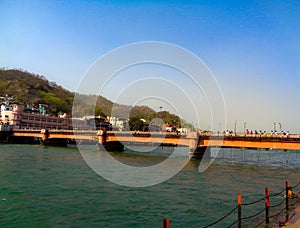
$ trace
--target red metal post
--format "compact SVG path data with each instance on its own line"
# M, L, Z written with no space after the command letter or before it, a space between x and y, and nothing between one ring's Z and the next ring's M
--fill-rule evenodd
M170 220L166 218L166 219L163 220L163 228L170 228Z
M238 228L241 228L241 213L242 199L242 195L240 194L238 194Z
M267 225L269 222L269 214L270 200L269 198L270 192L269 188L266 187L265 190L265 202L266 220L265 219L266 223Z
M286 189L286 195L285 193L286 197L286 210L289 210L289 196L288 198L289 193L288 195L289 191L288 193L289 187L289 182L287 179L285 183Z

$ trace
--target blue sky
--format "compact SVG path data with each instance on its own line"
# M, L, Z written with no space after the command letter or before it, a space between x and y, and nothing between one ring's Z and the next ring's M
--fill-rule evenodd
M245 121L250 129L258 129L272 130L274 122L281 123L284 130L289 130L293 132L300 132L300 108L299 104L300 92L300 1L294 1L130 1L9 1L1 0L0 5L0 67L19 68L45 76L50 81L54 81L72 91L76 90L83 76L97 59L111 50L130 43L145 41L159 41L172 43L187 49L201 58L207 65L213 73L223 91L227 113L227 129L233 129L234 122L238 120L238 129L242 130ZM200 127L209 128L209 117L204 117Z

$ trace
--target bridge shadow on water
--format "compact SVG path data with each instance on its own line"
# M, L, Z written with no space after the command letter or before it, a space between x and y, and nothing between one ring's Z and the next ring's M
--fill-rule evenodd
M151 147L147 146L126 146L124 152L109 152L111 156L113 156L115 159L124 164L137 167L147 167L155 165L160 163L164 161L170 157L173 153L175 151L176 147L164 146L155 146ZM182 152L182 156L187 156L186 153Z
M261 149L247 149L227 148L223 148L219 150L212 148L211 151L211 158L213 162L222 163L234 163L241 164L258 165L279 167L296 168L300 167L300 151L269 150ZM178 159L186 159L189 155L189 149L186 147L179 147L155 146L151 147L145 146L127 146L123 152L109 152L113 157L120 162L129 165L139 167L146 167L155 165L160 163L172 156L175 150L177 150L175 158ZM198 169L201 162L201 158L192 158L187 164L184 169Z

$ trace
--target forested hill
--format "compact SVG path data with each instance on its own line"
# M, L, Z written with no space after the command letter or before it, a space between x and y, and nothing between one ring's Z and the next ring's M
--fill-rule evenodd
M72 109L74 97L74 92L71 92L58 85L54 82L50 82L43 76L20 70L12 69L7 70L5 69L0 69L0 97L13 97L14 99L12 102L18 103L28 107L33 107L39 104L47 104L47 111L57 115L60 112L70 114L72 113ZM115 104L111 101L101 96L97 96L97 104L95 108L91 101L95 99L95 95L80 95L80 99L79 104L76 104L78 117L89 114L90 115L100 115L105 116L110 115L113 104L114 106L114 110L119 116L117 117L127 117L127 114L130 110L130 116L133 117L133 116L150 120L151 118L159 117L163 119L167 122L179 124L180 120L178 116L169 113L165 111L157 113L152 109L146 106L141 106L133 107L125 105Z
M70 113L71 111L74 94L53 82L49 82L45 77L18 70L8 70L0 69L0 96L3 97L7 96L14 98L14 102L31 106L31 105L35 105L40 103L44 103L50 106L51 111L56 114L60 111L63 112Z
M71 92L58 85L54 82L50 82L43 76L42 76L24 71L13 69L6 70L4 69L0 69L0 97L14 97L14 102L32 107L42 103L47 105L50 112L56 114L60 112L71 114L72 110L74 96L74 92ZM96 115L109 115L110 112L113 105L118 109L118 113L125 115L132 107L130 106L114 104L113 102L101 96L89 95L79 95L81 102L75 106L80 110L77 115L86 114L94 115L96 110ZM153 110L148 107L143 106L139 107L135 107L132 111L134 115L143 116L155 113ZM97 107L95 108L91 101L96 99L97 97Z

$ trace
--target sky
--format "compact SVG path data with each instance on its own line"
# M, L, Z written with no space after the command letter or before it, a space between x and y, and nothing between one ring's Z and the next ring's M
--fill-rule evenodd
M0 67L21 69L44 76L71 91L77 91L83 78L100 58L122 46L138 42L155 41L174 44L187 50L200 58L214 76L222 94L226 110L225 121L213 119L212 101L206 97L206 92L199 92L187 79L183 73L167 67L143 65L136 68L134 73L131 68L120 71L101 94L114 101L121 101L126 104L148 104L158 112L160 107L176 113L178 109L183 110L183 117L204 129L214 128L220 130L226 129L233 130L235 122L239 131L243 131L244 127L254 130L273 130L275 122L276 130L288 130L293 133L300 133L300 107L299 103L300 93L300 1L130 1L36 1L0 0ZM181 87L169 98L159 92L167 87L164 82ZM195 111L180 98L186 93L201 116L196 117L190 113ZM135 93L140 95L151 86L154 92L151 100L151 94L146 95L143 103L143 95L131 100ZM156 83L136 83L143 81L144 76Z

